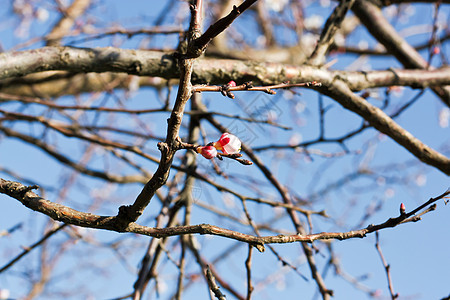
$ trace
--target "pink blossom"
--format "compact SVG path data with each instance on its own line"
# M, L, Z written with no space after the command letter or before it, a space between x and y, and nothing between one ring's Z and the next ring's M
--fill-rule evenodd
M214 143L214 147L218 150L220 150L225 154L233 154L238 153L241 149L241 141L236 136L229 133L223 133L219 140L218 141Z
M203 156L208 159L211 159L217 156L217 151L215 147L210 145L206 145L208 146L201 146L197 148L197 152L201 154Z
M440 54L440 48L436 46L432 48L434 49L432 50L433 54L438 55L436 54Z

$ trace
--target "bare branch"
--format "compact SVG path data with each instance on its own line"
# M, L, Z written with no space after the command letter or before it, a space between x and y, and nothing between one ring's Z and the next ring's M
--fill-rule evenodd
M47 46L55 46L60 44L61 40L69 31L78 17L82 15L89 6L91 2L90 0L74 0L69 8L65 12L59 20L54 26L50 33L46 36L47 42Z
M224 31L227 27L231 25L234 20L238 17L253 4L258 0L246 0L238 7L234 6L232 11L226 16L219 20L208 28L204 34L194 40L193 47L189 50L191 56L198 57L205 51L207 46L211 41L214 38L219 34Z
M33 244L27 247L25 247L23 251L17 256L1 268L0 269L0 273L4 272L12 266L23 257L31 251L39 246L43 243L60 230L67 226L67 224L62 224L51 230L46 233L40 240Z
M429 67L427 62L411 45L406 42L388 22L383 15L380 8L376 6L370 1L357 0L353 6L353 10L360 20L377 40L391 53L407 68L413 68L426 69ZM450 86L434 87L433 90L442 100L447 106L450 106Z
M323 30L322 30L320 38L308 62L313 65L319 65L323 63L326 53L332 44L333 42L336 31L340 28L343 21L348 11L351 7L355 0L343 0L339 2L337 6L327 20Z
M251 269L251 265L252 253L253 247L250 245L249 244L248 251L248 255L245 263L247 272L247 300L249 300L251 299L251 295L253 291L254 288L252 284Z
M207 234L220 236L248 243L252 245L257 246L258 250L263 251L263 244L282 243L289 243L300 242L311 243L317 240L326 240L335 239L342 240L354 238L363 238L368 234L382 229L391 228L403 223L417 212L450 194L449 190L438 196L429 200L417 208L408 213L401 214L399 217L389 219L383 223L372 225L362 229L346 232L325 232L314 234L299 234L258 237L230 230L212 225L204 224L163 228L153 228L144 226L131 222L124 228L118 217L102 216L81 212L60 204L54 203L45 199L30 191L30 187L27 187L17 182L9 181L0 178L0 193L5 194L20 201L23 205L31 209L44 214L55 220L69 224L84 227L102 229L120 232L130 232L160 238L178 235L193 234Z
M213 275L209 266L208 264L206 267L206 277L211 290L213 292L217 299L222 300L226 300L226 296L221 292L219 286L216 284L215 279Z
M328 87L323 89L323 93L333 98L344 107L358 114L371 124L374 128L387 135L409 151L412 154L422 161L438 169L449 176L450 172L450 159L426 145L412 135L395 122L380 109L372 105L359 96L353 93L343 81L339 80L323 84Z
M399 294L394 292L393 285L390 272L390 266L386 261L382 252L379 242L379 235L378 230L376 233L375 231L376 239L375 248L376 248L382 262L383 266L384 266L387 278L389 291L391 296L391 299L394 300L398 298L399 296Z
M286 82L293 84L301 84L307 82L319 82L323 84L334 78L339 78L347 82L350 88L355 91L377 87L384 87L393 85L419 87L446 85L450 84L450 68L446 67L435 70L395 70L360 72L336 71L329 71L306 65L296 66L272 63L250 63L242 61L217 59L197 59L194 64L194 82L217 84L223 84L231 80L238 82L247 82L251 80L257 84L271 85ZM178 78L180 73L176 66L176 59L171 55L163 52L121 49L117 48L99 48L45 47L40 49L14 52L0 53L0 79L12 78L43 71L62 70L78 73L83 72L88 68L90 72L123 72L143 76L156 76L166 78ZM41 78L41 82L46 80Z

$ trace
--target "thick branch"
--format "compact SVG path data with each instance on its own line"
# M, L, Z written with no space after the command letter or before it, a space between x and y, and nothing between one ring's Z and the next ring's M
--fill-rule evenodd
M105 72L110 71L132 74L164 77L171 73L170 78L176 78L179 73L176 66L174 58L164 53L153 51L146 51L128 50L110 47L104 48L94 48L54 47L44 47L39 49L15 52L0 53L0 79L16 77L43 71L58 70L63 70L76 73L99 72Z
M346 81L352 90L360 90L368 88L391 86L393 85L419 87L450 85L450 67L433 70L395 70L360 72L330 71L308 66L295 66L273 63L267 63L218 59L197 59L194 64L194 71L192 75L192 83L198 83L223 84L231 80L238 82L252 81L256 84L278 84L282 82L298 83L312 81L321 82L332 77L338 77ZM40 49L15 52L0 53L0 79L14 78L38 72L45 71L66 70L74 73L97 72L120 72L145 76L155 76L170 79L179 78L180 73L177 67L176 60L173 56L162 52L139 50L129 50L109 47L92 49L84 48L60 47L45 47ZM0 88L10 89L15 85L44 83L54 78L38 78L36 82L28 81L24 78L24 82L18 81L6 81L0 82Z
M180 142L179 133L186 103L190 98L192 94L192 87L191 80L193 69L193 65L194 59L184 56L179 62L180 78L176 100L170 117L168 123L166 139L164 143L158 143L158 147L161 153L161 159L157 170L153 176L144 187L132 205L120 207L118 217L124 221L123 226L127 226L128 222L135 222L143 212L158 189L162 187L167 182L175 153L179 148ZM198 0L195 5L191 5L191 19L189 31L189 35L193 37L197 34L201 25L201 17L202 1ZM191 46L192 41L188 40L188 47Z
M385 18L382 13L381 9L369 1L361 0L357 0L354 4L352 8L354 12L372 35L393 55L407 68L414 68L425 69L429 68L427 61L402 37L397 32L394 28ZM442 87L436 87L432 89L442 100L447 106L450 106L450 86L444 86Z
M183 117L184 108L191 95L191 91L192 87L190 81L191 79L193 59L187 59L180 62L181 75L177 98L173 108L171 116L168 120L168 124L167 135L165 143L159 143L158 147L161 152L161 156L160 163L157 170L151 179L144 187L134 202L131 206L122 206L119 211L119 217L126 219L127 221L134 222L141 215L153 196L157 190L165 184L167 180L175 153L178 149L179 145L178 135Z
M260 237L238 232L212 225L206 224L160 228L155 228L143 226L132 222L125 227L121 227L120 223L117 217L109 216L100 216L89 213L81 212L60 204L54 203L39 196L30 190L35 187L27 187L17 182L9 181L0 178L0 192L20 201L25 206L33 210L44 214L55 220L69 224L84 227L108 230L119 232L128 232L160 238L179 235L192 234L204 234L220 236L247 243L256 246L261 251L263 251L263 244L303 242L311 243L317 240L325 240L334 239L343 240L353 238L363 238L368 234L380 230L394 227L400 224L419 220L414 218L414 214L428 206L450 194L450 190L430 200L408 213L404 213L395 218L391 218L384 222L376 225L369 225L368 227L358 230L346 232L325 232L314 234L299 234L289 235L267 236Z
M339 80L332 81L334 82L327 83L327 87L323 89L323 93L334 99L344 107L356 113L370 123L374 128L390 137L406 149L412 154L425 163L437 168L447 175L450 175L450 159L426 145L416 138L410 133L404 129L394 121L380 109L372 105L361 97L353 93L343 81Z

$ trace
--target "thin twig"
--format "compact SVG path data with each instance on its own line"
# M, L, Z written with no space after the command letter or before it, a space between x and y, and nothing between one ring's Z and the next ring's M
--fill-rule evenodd
M209 266L208 264L206 267L206 276L208 283L209 286L212 292L213 292L217 299L222 300L226 300L226 296L220 291L220 287L217 284Z
M68 225L69 224L63 224L49 231L38 241L30 246L24 248L24 250L17 256L9 262L3 266L0 270L0 274L1 273L9 268L13 265L23 257L34 249L39 246L43 243L53 235Z
M213 24L199 37L195 39L193 44L188 53L194 57L198 57L205 51L207 46L212 40L214 38L232 24L232 22L253 4L258 0L246 0L238 7L234 6L232 11L228 15L217 21Z
M315 81L299 83L292 83L287 82L279 84L263 86L254 86L248 82L237 86L231 87L226 87L227 91L231 92L240 91L259 91L264 92L270 94L275 94L275 89L287 89L297 87L319 87L323 85L319 82ZM193 86L193 92L222 92L224 87L222 86L198 85Z
M250 244L248 247L248 256L245 263L246 268L247 272L247 300L249 300L251 299L251 295L253 291L254 288L252 284L251 273L251 266L252 252L253 248Z
M320 65L324 60L326 52L328 51L333 42L335 34L340 27L348 11L351 7L355 0L341 0L338 4L332 13L327 20L321 33L320 38L308 62L313 65Z
M383 255L381 248L379 244L379 235L378 231L375 232L376 240L375 246L379 255L385 270L387 278L389 291L391 296L391 299L394 300L398 298L399 296L399 294L394 292L394 290L390 272L390 266L386 261Z

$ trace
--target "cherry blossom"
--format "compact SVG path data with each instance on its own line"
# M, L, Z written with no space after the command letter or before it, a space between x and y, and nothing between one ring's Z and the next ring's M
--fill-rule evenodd
M214 143L214 147L218 150L220 150L225 154L233 154L238 153L241 149L241 142L238 137L232 134L228 133L223 133L219 140L218 141Z

